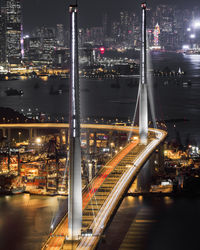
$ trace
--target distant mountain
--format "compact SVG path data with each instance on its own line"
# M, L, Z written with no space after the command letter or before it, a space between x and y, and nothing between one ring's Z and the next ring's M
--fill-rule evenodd
M10 108L0 107L0 123L15 123L19 122L20 123L31 122L34 120L30 119L29 119L25 116L17 111L14 110Z

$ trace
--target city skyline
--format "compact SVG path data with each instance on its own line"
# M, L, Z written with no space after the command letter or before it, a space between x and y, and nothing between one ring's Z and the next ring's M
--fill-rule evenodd
M177 0L175 8L173 0L153 0L146 2L135 0L116 1L69 0L0 0L0 205L0 249L40 250L61 249L95 249L99 250L136 249L160 250L195 249L198 245L197 229L200 219L200 133L199 129L200 117L200 6L195 7L198 0Z
M65 1L60 2L61 4L56 6L55 11L53 7L54 2L50 0L47 5L46 0L41 3L37 0L34 6L32 1L26 2L19 0L5 0L1 2L1 24L0 37L1 41L0 50L0 59L1 63L18 64L23 63L27 65L46 65L68 67L69 63L69 57L68 53L69 45L69 23L67 5ZM95 50L103 46L107 50L119 50L123 51L130 50L138 50L140 47L140 41L141 19L138 11L139 5L133 5L129 10L127 5L122 9L116 9L109 13L110 7L110 3L105 6L102 2L96 20L91 21L85 28L81 17L86 16L85 21L92 20L92 15L96 15L94 4L88 7L88 15L84 10L90 2L88 0L83 7L81 3L78 7L79 13L79 23L78 27L79 47L84 49L80 52L81 62L87 62L92 64L102 57L97 54ZM150 49L161 49L169 51L171 50L175 51L183 49L194 49L199 50L200 39L199 24L200 8L191 6L187 10L185 5L181 10L177 4L176 6L163 4L156 5L157 1L153 1L148 5L147 20L148 37ZM30 14L29 9L31 9L34 16L37 12L37 17L26 19L26 15ZM32 29L27 30L28 25L32 24ZM40 19L42 13L43 21ZM65 16L65 21L61 20ZM108 57L107 52L104 57ZM60 14L58 19L57 13ZM48 19L51 20L48 24ZM106 11L102 12L104 8Z
M42 0L44 1L36 0L22 0L23 8L23 13L24 31L28 32L35 27L40 26L44 24L48 26L52 26L58 23L62 23L66 26L69 24L68 7L71 3L75 3L75 0L73 1L60 0L58 4L55 5L55 0ZM78 1L79 17L79 22L81 27L99 26L102 22L102 15L106 12L108 12L109 16L113 18L113 19L117 18L120 11L127 10L135 12L139 14L139 6L138 1L134 1L128 0L124 3L125 2L119 2L116 6L115 1L106 2L106 0L98 1L87 0L83 2ZM186 1L177 0L175 4L174 1L166 0L162 1L156 0L150 0L152 1L147 1L147 5L153 9L159 4L174 5L181 9L184 8L188 8L190 9L198 5L198 0ZM37 13L37 18L35 18L35 13Z

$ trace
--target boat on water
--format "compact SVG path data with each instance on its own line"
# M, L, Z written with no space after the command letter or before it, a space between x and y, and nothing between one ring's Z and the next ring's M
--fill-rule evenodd
M10 194L16 195L14 194L20 194L24 192L25 190L25 186L15 186L17 187L12 187L10 191Z
M200 55L200 50L198 49L190 49L185 51L182 53L185 55Z
M12 175L7 174L5 175L0 175L0 195L11 195L20 194L24 192L25 191L25 187L22 182L22 177L20 176L16 176L12 174Z
M20 89L20 90L15 89L11 88L7 88L9 89L5 90L6 95L9 96L23 96L24 92L24 91Z
M192 84L193 83L189 80L190 81L184 82L182 83L183 87L191 86Z

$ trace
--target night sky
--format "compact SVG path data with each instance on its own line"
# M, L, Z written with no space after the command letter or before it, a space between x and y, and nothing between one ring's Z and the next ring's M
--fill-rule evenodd
M66 25L69 19L67 15L68 11L68 6L75 3L75 0L22 0L23 4L23 20L25 33L31 30L36 26L39 26L43 24L53 26L58 23L62 23ZM90 26L101 25L102 15L103 13L108 12L110 16L117 17L120 10L131 10L137 12L142 1L136 0L82 0L78 0L80 26L83 27ZM200 5L199 0L161 0L150 0L146 2L154 8L157 4L173 4L180 5L180 8L187 7L196 6Z

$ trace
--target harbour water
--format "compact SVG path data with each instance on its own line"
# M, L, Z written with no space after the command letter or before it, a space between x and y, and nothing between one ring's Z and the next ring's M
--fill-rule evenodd
M10 196L0 196L0 250L6 250L10 249L15 250L37 250L41 249L42 244L49 235L51 231L51 226L58 218L63 212L64 207L66 207L67 203L65 197L49 197L31 196L28 194L20 194L22 195ZM57 215L57 210L59 212Z
M189 134L191 142L200 144L200 133L199 129L200 117L200 56L184 56L180 54L161 54L157 53L153 55L153 62L154 68L162 70L165 67L170 65L170 69L178 71L179 67L187 73L185 81L191 80L192 86L183 86L183 84L176 84L173 78L168 79L159 77L155 78L154 88L156 107L157 120L166 120L170 137L174 137L178 130L184 143ZM8 196L0 197L0 249L25 250L35 250L39 249L43 241L49 233L53 218L59 206L65 202L63 198L55 197L46 197L30 196L26 194L17 196ZM81 79L81 109L82 117L95 117L99 118L104 117L125 118L133 116L137 95L138 79L123 79L115 80ZM51 80L45 81L32 79L23 81L19 80L11 81L0 81L0 107L9 107L21 112L27 113L30 109L33 112L37 110L57 117L68 116L68 92L58 95L50 95L50 89L52 85L56 88L61 84L68 80ZM177 219L177 223L175 229L163 216L164 222L159 225L165 228L165 224L169 224L163 235L169 233L173 237L172 229L175 235L178 231L185 236L187 231L191 228L190 222L195 220L194 216L196 215L197 222L200 221L198 212L200 205L199 200L192 200L185 199L177 201L173 200L167 201L163 199L149 201L151 208L157 207L163 208L158 211L165 211L168 219L172 214L174 219L181 210L180 216ZM139 201L135 198L130 200L128 196L124 201L118 212L116 217L121 216L119 221L129 221L122 229L122 235L125 235L130 225L141 207L146 206L146 201ZM23 97L15 96L6 96L4 92L9 87L23 89L24 93ZM180 247L173 248L163 242L168 242L168 238L162 238L163 248L156 247L147 249L184 249ZM112 226L109 232L118 231L118 236L113 236L116 240L120 233L119 228L115 230ZM117 81L121 87L115 88L110 86ZM109 248L104 244L103 249L118 249L116 248ZM34 88L36 80L38 82L39 88ZM185 231L180 227L183 222ZM157 237L161 237L158 231ZM110 233L107 237L112 237Z
M199 211L200 207L200 201L199 197L191 198L150 197L143 198L141 197L125 197L124 199L111 223L104 233L104 235L97 249L100 250L133 249L146 250L175 250L180 249L185 250L190 249L195 250L199 249L199 244L198 229L200 221L200 215Z
M179 131L183 141L189 136L192 142L199 144L200 140L199 126L200 120L199 112L200 108L200 55L195 55L185 56L181 54L167 53L166 54L154 53L152 57L153 67L161 70L168 66L171 70L178 71L179 67L186 72L183 81L187 82L189 79L193 84L190 86L176 83L174 77L155 77L154 82L154 89L156 113L157 120L164 120L171 121L167 124L171 137L175 136L175 132ZM81 114L82 118L91 117L101 118L102 117L127 119L127 117L133 117L136 102L138 87L138 78L120 78L116 80L112 79L80 79L81 91ZM32 79L30 80L0 81L0 107L9 107L25 114L38 111L42 112L59 119L62 117L68 119L68 91L64 92L60 95L54 95L50 94L51 88L58 89L64 84L69 84L68 80L53 80L43 81L39 79L36 80ZM9 87L24 90L24 96L6 96L4 91ZM120 87L112 87L112 83L117 83ZM38 87L34 88L37 82Z

